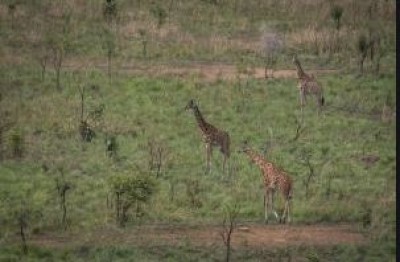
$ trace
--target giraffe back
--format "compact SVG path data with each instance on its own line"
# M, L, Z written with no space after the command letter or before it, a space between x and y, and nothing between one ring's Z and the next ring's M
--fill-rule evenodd
M283 195L284 199L290 199L292 196L293 187L292 180L288 174L284 171L272 163L266 160L264 157L248 147L243 150L250 158L252 162L259 166L261 170L263 177L264 186L273 190L278 189Z
M228 133L228 132L219 129L212 125L208 123L203 123L203 126L199 126L202 132L202 136L205 143L208 143L214 146L216 146L220 147L220 149L221 153L222 153L228 157L230 156L230 137Z
M265 161L263 170L264 180L264 185L269 188L280 191L285 199L290 199L292 196L292 181L288 174L284 171L270 163L266 161Z
M303 95L310 95L310 94L315 96L317 100L318 106L323 106L325 102L324 96L323 95L323 91L321 85L315 80L302 80L299 84L299 86L300 90Z
M313 79L314 80L302 80L299 85L299 88L306 94L320 94L322 91L321 85L318 82Z

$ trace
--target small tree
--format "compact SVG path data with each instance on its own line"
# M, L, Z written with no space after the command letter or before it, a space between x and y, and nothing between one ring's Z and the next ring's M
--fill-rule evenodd
M149 164L149 170L152 171L156 170L156 175L157 179L161 174L161 171L164 164L165 164L166 158L168 154L167 147L161 141L157 141L154 139L150 139L148 140Z
M116 139L116 136L110 136L106 135L105 141L106 147L106 155L111 158L115 158L117 156L118 146Z
M53 65L55 69L56 73L56 85L57 89L61 89L60 77L62 66L64 55L64 47L60 43L55 45L51 48L53 57L52 58Z
M139 29L139 34L142 45L142 53L143 57L146 57L147 55L147 43L148 43L146 31L143 29Z
M336 27L337 30L341 30L340 29L341 24L340 24L344 9L343 8L343 7L336 5L335 5L331 7L331 11L330 14L332 19L334 20Z
M87 142L91 142L94 137L95 137L95 133L88 123L87 118L88 117L84 118L85 97L85 85L80 86L79 84L78 86L78 90L80 94L81 102L81 112L80 116L79 133L83 141Z
M384 54L384 49L381 44L384 44L382 40L381 33L378 32L378 29L376 29L370 34L369 47L371 60L374 65L374 73L379 76L380 68L380 61Z
M5 118L5 116L1 115L1 111L0 113L0 162L3 158L3 151L4 153L3 144L4 144L3 139L3 134L11 128L13 124L12 122Z
M111 85L111 74L112 58L115 54L116 46L115 41L115 37L113 33L110 29L106 29L104 34L105 40L104 46L107 54L107 74L108 72L109 81L110 87Z
M305 130L306 129L304 125L302 120L299 120L296 116L295 120L296 126L296 133L292 141L297 141L298 137L299 139L300 137Z
M10 137L10 142L12 153L12 157L18 159L22 158L24 151L24 145L25 145L23 133L19 130L18 131L17 129L13 131Z
M15 13L17 5L16 2L11 2L13 3L8 4L8 12L11 18L11 29L14 29L14 25Z
M150 176L146 176L141 174L135 176L133 175L116 175L110 178L110 186L112 191L115 196L115 209L116 221L119 226L124 226L127 220L127 214L130 208L135 204L144 203L148 201L153 194L155 189L155 183Z
M311 180L315 175L315 170L314 166L311 162L310 160L311 158L311 154L308 152L303 152L303 157L302 155L303 160L303 164L304 164L308 167L309 171L307 177L304 182L305 186L305 193L307 200L309 196L309 185Z
M267 33L267 32L262 35L262 51L264 59L265 67L265 78L268 78L268 67L271 71L271 77L273 77L273 69L277 61L277 56L278 54L281 50L283 46L283 42L281 37L276 33Z
M157 26L159 30L164 24L167 17L167 13L163 7L158 3L157 4L153 4L153 5L150 10L153 15L157 20Z
M202 203L200 199L199 195L201 192L201 188L198 180L192 179L193 178L188 178L184 181L186 188L186 195L192 208L198 208L202 206Z
M327 157L328 155L327 156L329 149L327 148L323 148L322 151L323 158L324 158L322 163L318 164L318 171L316 171L316 169L317 165L311 162L312 155L310 150L305 149L301 150L300 156L301 162L304 165L308 168L308 173L304 181L305 189L305 195L308 200L309 196L309 188L311 180L316 176L319 171L320 174L322 170L325 165L329 160Z
M28 252L28 248L26 238L26 229L28 225L29 215L29 210L25 207L24 207L17 211L16 216L18 222L19 232L21 239L21 247L24 254L27 254Z
M46 46L48 46L51 51L52 57L52 63L56 72L56 86L59 91L61 88L61 73L63 62L65 58L66 52L69 46L70 42L70 38L69 36L71 32L72 12L69 8L68 10L63 10L62 18L59 25L56 21L53 30L50 30L47 34Z
M43 203L32 202L32 198L35 196L32 187L25 192L19 192L10 190L8 194L6 199L0 201L1 206L0 211L2 214L2 222L5 223L9 222L13 224L18 230L18 234L21 240L21 249L24 254L28 254L28 245L27 241L29 232L28 230L30 225L41 216L41 210L40 208ZM4 226L7 224L3 224Z
M117 8L116 1L114 0L106 0L106 1L103 6L103 15L108 25L111 26L111 23L116 20L117 14Z
M49 59L50 56L48 51L46 47L43 47L38 53L36 57L37 61L38 60L41 70L41 80L44 81L45 79L46 69L47 63Z
M65 180L64 173L62 169L59 169L60 175L61 176L56 178L56 187L60 202L60 207L62 212L62 216L61 223L65 231L67 228L67 213L66 198L66 194L71 188L71 184Z
M223 242L226 247L226 257L225 261L228 262L230 261L232 235L234 231L237 226L237 217L239 213L239 209L237 205L236 204L232 206L226 206L224 212L223 219L221 227L222 227L222 231L220 232Z
M363 67L366 56L367 58L368 47L369 47L367 39L365 35L364 34L360 34L357 40L357 49L359 53L359 67L360 73L362 76L363 72Z

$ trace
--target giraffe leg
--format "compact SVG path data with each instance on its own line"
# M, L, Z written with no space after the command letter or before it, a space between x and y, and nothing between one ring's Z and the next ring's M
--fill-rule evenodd
M287 202L287 221L289 224L291 220L290 219L290 201L292 200L288 199Z
M300 87L299 97L301 110L303 110L303 109L305 102L305 95L302 89Z
M268 216L269 200L269 190L267 189L265 189L264 194L264 223L267 224L268 222Z
M225 153L224 156L224 162L222 164L222 171L225 175L225 171L228 158Z
M324 103L324 99L322 93L320 92L318 92L316 99L317 100L318 110L318 115L322 112L322 108Z
M303 100L303 104L304 106L307 102L307 95L308 95L304 89L302 93Z
M211 168L211 158L212 148L211 144L207 143L206 146L206 172L209 173Z
M227 159L226 155L224 153L223 158L223 173L225 174L226 161Z
M271 190L271 213L272 211L278 221L280 221L280 218L276 211L274 207L274 199L275 191L273 190Z
M285 201L284 210L282 216L282 222L285 223L286 221L286 219L289 214L288 211L289 213L289 199L286 199Z

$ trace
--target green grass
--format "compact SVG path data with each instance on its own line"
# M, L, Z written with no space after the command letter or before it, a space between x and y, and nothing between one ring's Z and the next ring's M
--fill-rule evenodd
M0 53L5 62L0 63L0 128L9 121L12 125L0 135L0 261L52 261L56 260L75 261L130 261L137 256L141 261L212 260L223 258L221 249L209 250L189 246L136 248L87 246L76 250L61 250L32 247L28 256L22 257L18 246L2 246L18 231L17 218L20 211L27 210L30 235L60 230L61 211L56 186L56 179L61 177L58 168L63 168L65 180L73 186L67 194L68 223L70 232L88 231L115 223L113 210L107 207L107 199L110 195L109 177L114 175L142 173L155 176L149 169L149 153L148 142L153 140L162 145L166 153L154 196L144 206L144 217L138 218L130 211L128 226L143 222L188 224L220 222L224 206L236 202L240 207L240 221L261 221L263 216L262 203L262 183L260 172L245 156L236 152L241 141L248 140L253 147L290 174L294 181L293 218L295 224L332 223L353 223L371 241L365 246L339 246L327 248L300 247L291 249L237 250L234 256L237 260L254 260L285 257L288 253L312 260L347 261L393 261L395 254L396 119L386 123L381 118L384 103L395 113L396 99L394 11L393 2L380 2L374 14L374 32L382 33L381 75L373 75L371 60L366 60L366 73L362 78L357 75L357 53L354 49L354 38L369 26L366 16L367 4L357 3L356 9L346 2L341 2L344 8L342 35L336 51L329 53L322 42L326 40L298 39L307 32L316 33L330 32L333 27L327 4L296 1L289 7L278 1L218 1L217 6L210 1L169 1L157 3L168 12L167 23L156 29L156 18L151 14L152 3L144 1L118 1L120 12L111 86L105 73L94 66L106 60L104 24L101 14L101 1L93 0L66 4L72 11L67 33L61 36L63 17L57 15L57 2L35 1L18 4L13 29L6 4L1 4ZM296 120L301 118L299 106L295 79L252 79L229 82L221 80L209 83L195 77L176 78L168 76L132 76L117 71L120 64L127 64L136 66L158 64L185 66L198 61L233 64L239 68L250 65L262 66L264 60L259 56L260 39L266 28L285 35L285 46L278 54L278 68L292 68L291 55L295 52L299 54L306 70L327 67L341 70L334 74L317 76L324 89L326 105L321 116L317 116L315 102L310 98L304 113L304 132L295 142ZM182 110L191 98L196 99L207 121L229 132L232 140L232 152L228 176L222 173L222 155L215 149L212 160L212 172L205 175L205 150L193 115ZM53 66L48 59L46 78L42 82L37 57L46 40L59 37L64 39L66 61L89 63L79 70L63 68L61 76L62 91L56 90ZM99 121L89 121L97 134L92 143L83 143L79 137L80 103L78 87L86 86L85 116L104 105L104 112ZM106 157L104 140L107 135L116 135L119 148L117 160ZM300 161L304 151L310 152L315 174L309 185L309 197L305 195L305 183L309 169ZM12 157L15 134L22 135L23 156L19 159ZM197 206L192 206L187 193L187 185L198 183ZM138 29L145 29L148 38L147 56L143 56ZM369 168L359 159L366 155L378 156L379 160ZM361 228L367 213L372 221L368 229Z
M393 75L377 79L363 78L355 79L352 75L319 77L325 88L326 111L318 117L312 99L304 111L305 131L296 142L291 142L296 130L295 118L300 114L294 80L249 80L248 85L240 87L236 84L222 81L200 86L191 80L178 80L169 78L119 77L111 87L103 84L107 80L100 74L95 72L83 80L86 84L99 83L99 91L87 90L87 110L91 110L101 103L105 105L104 118L95 127L97 135L92 143L82 143L78 135L79 97L73 79L67 74L63 76L64 89L61 93L47 88L46 92L32 91L32 87L20 87L17 95L6 93L4 101L17 101L14 96L25 97L20 103L8 103L10 112L17 112L15 127L21 129L26 142L24 156L21 160L3 159L0 169L2 189L2 196L12 196L13 202L5 197L2 212L9 226L15 224L8 212L20 198L33 205L33 211L38 212L46 219L32 218L31 227L39 231L59 226L60 215L54 179L59 175L55 169L60 166L64 169L65 179L74 185L67 197L68 217L71 229L92 228L114 222L112 210L106 208L106 199L109 189L107 177L120 173L147 172L149 159L147 141L153 139L163 142L167 153L155 195L145 207L145 216L139 220L150 222L171 221L182 223L220 220L224 203L237 202L241 208L240 219L258 221L262 219L262 185L259 170L243 155L236 153L239 143L246 138L255 149L261 151L268 144L267 158L284 169L294 178L293 223L340 222L362 223L366 205L372 210L372 226L381 230L395 224L395 214L387 210L395 210L395 125L382 123L378 117L370 117L382 105L388 93L394 97L395 81ZM193 115L182 110L191 97L199 101L201 110L208 121L230 132L232 140L231 173L226 177L221 170L222 157L216 149L212 159L212 173L204 175L204 151ZM302 149L311 153L311 162L315 165L316 175L310 183L310 195L306 199L304 182L309 171L300 161ZM105 132L117 135L119 161L106 158L104 140ZM185 181L199 181L199 191L196 197L201 203L201 207L193 207L188 199ZM380 160L367 170L358 158L367 154L379 155ZM357 102L359 98L362 113L349 113L338 109ZM13 232L13 227L5 227L3 234ZM173 201L171 201L171 184L175 185ZM41 168L43 163L51 169L46 172ZM379 199L387 199L389 204L382 205ZM6 138L5 149L10 150L10 143ZM131 216L129 224L140 219ZM331 183L329 196L327 186L329 178ZM35 83L28 76L26 82ZM329 159L323 168L320 164Z

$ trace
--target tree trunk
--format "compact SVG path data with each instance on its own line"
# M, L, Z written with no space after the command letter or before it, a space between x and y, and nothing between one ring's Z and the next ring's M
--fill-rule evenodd
M45 79L46 67L46 61L44 60L45 61L41 61L41 79L43 83Z
M265 65L264 70L264 74L266 80L268 77L267 69L267 65Z
M120 223L120 193L118 192L116 192L116 202L115 206L116 210L116 220L117 224Z
M26 223L23 218L18 219L21 221L19 221L20 227L20 234L22 242L22 250L24 254L27 254L28 250L27 244L26 242L25 229Z
M108 51L108 71L109 83L111 87L111 66L112 52L110 48Z
M63 212L62 219L62 224L64 228L65 231L67 228L67 224L66 219L67 215L66 202L66 193L65 191L62 195L61 199L62 211Z
M226 247L226 262L229 262L230 261L231 245L231 235L232 234L228 233Z
M359 64L359 66L360 74L363 75L363 69L364 57L361 57Z
M60 84L60 68L57 68L56 71L56 81L57 89L61 90L59 89L61 89Z

